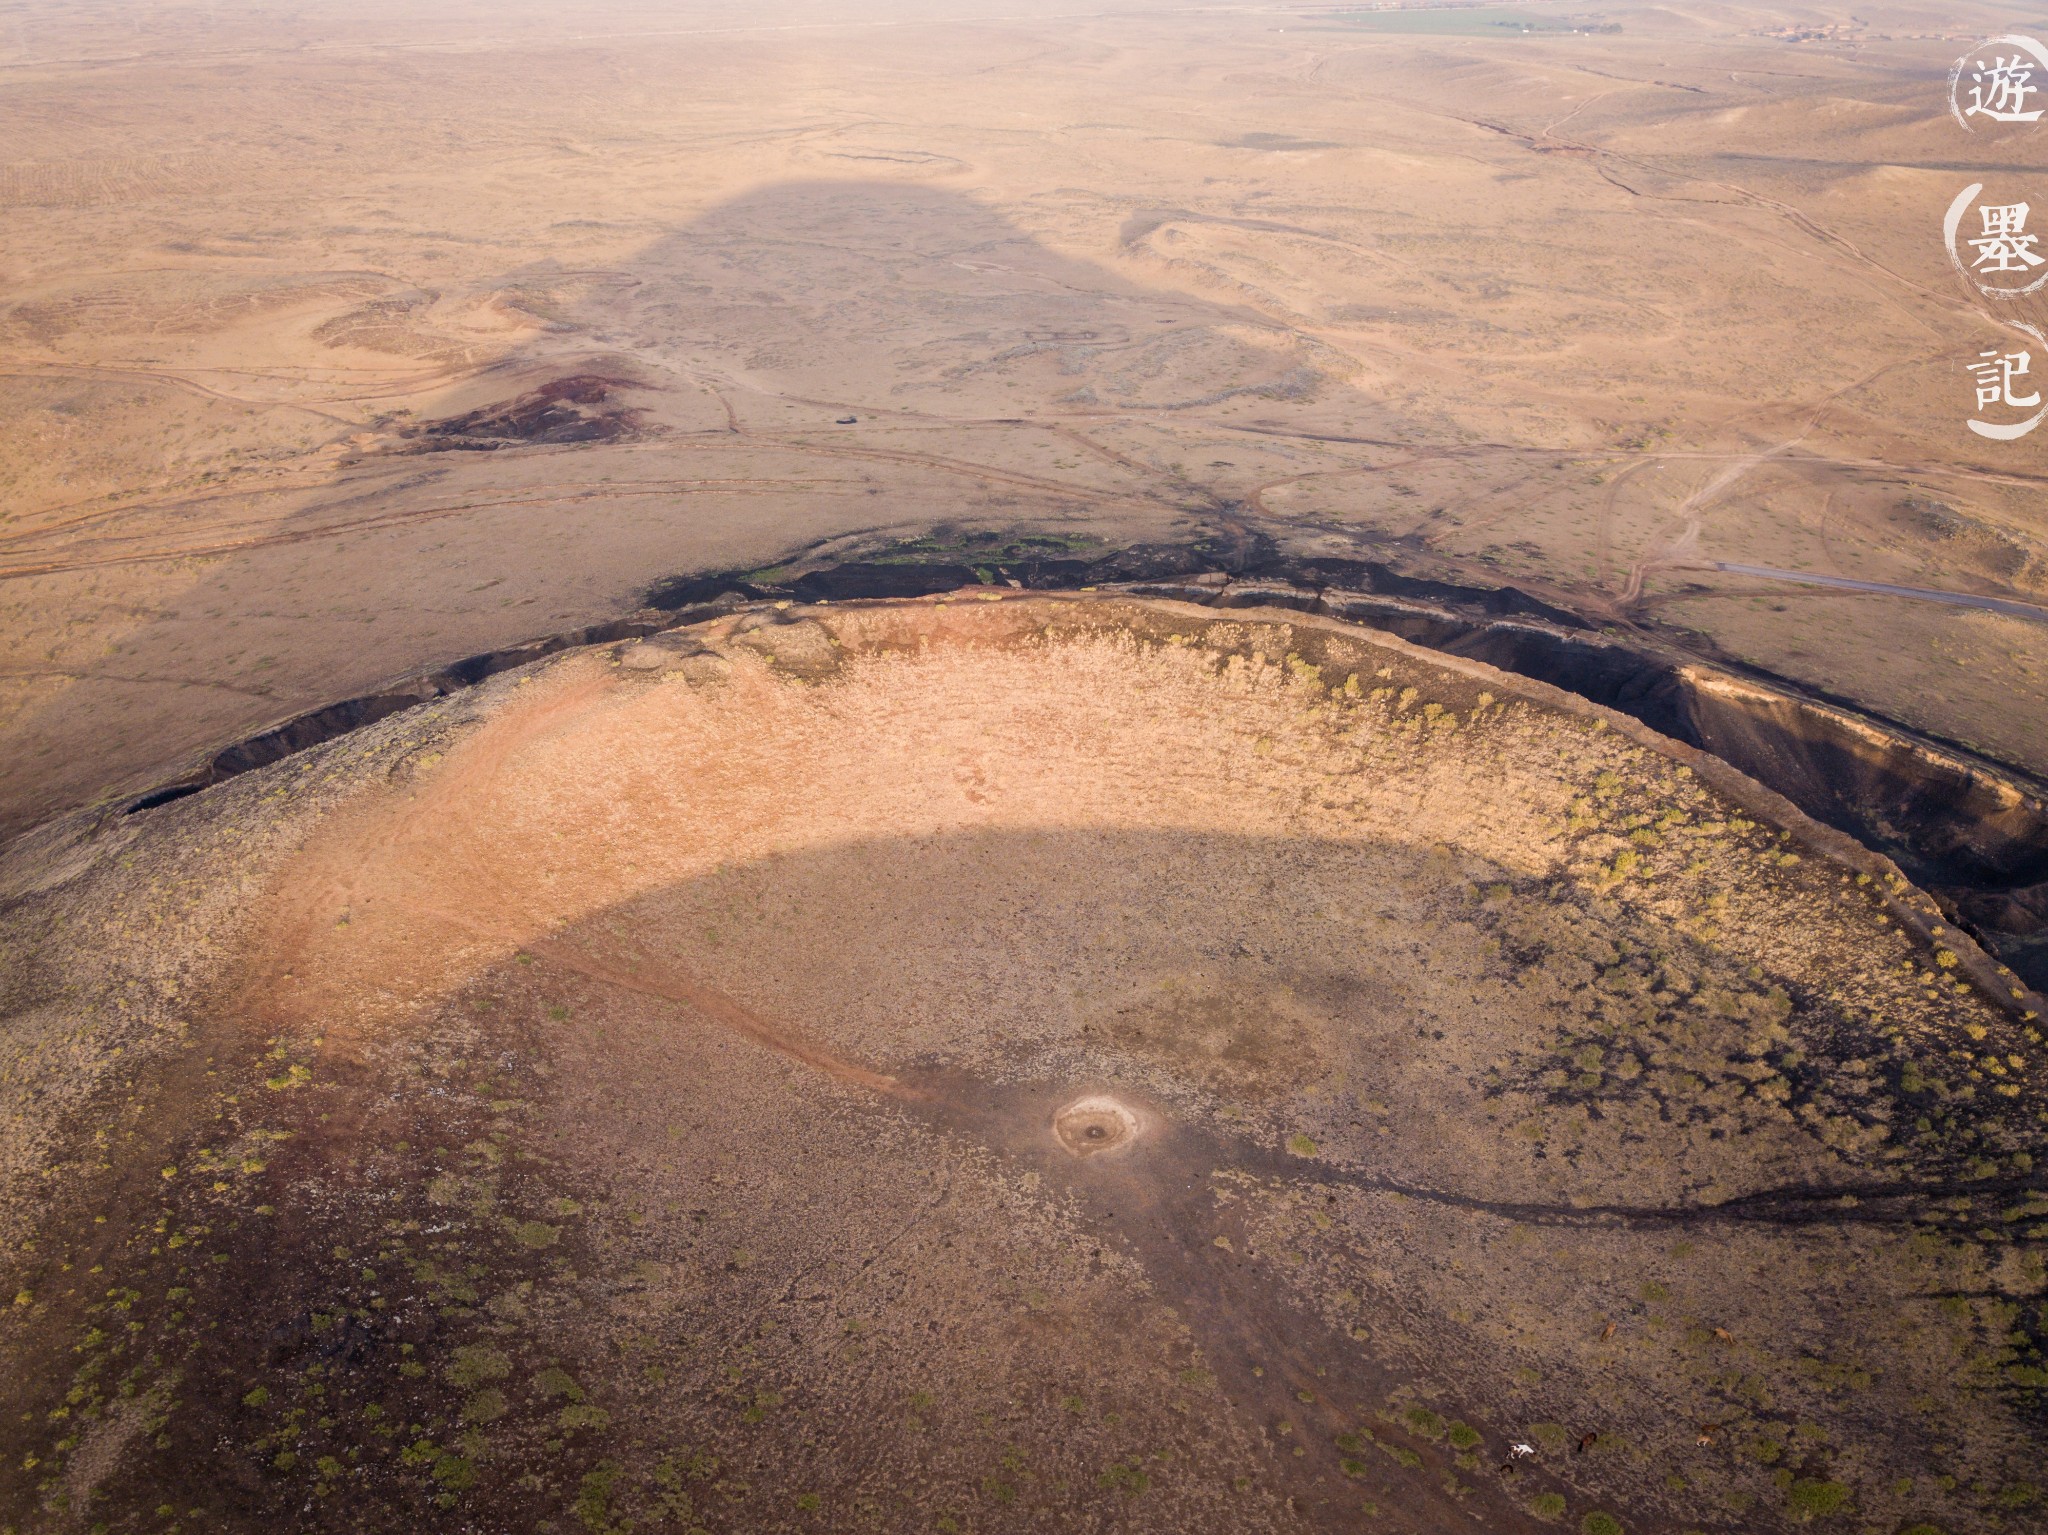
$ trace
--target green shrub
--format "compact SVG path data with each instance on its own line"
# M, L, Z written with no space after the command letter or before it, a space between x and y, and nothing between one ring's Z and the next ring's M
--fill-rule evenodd
M471 1389L504 1379L511 1373L512 1363L506 1354L487 1345L466 1345L454 1349L451 1362L445 1372L449 1381L457 1387Z
M509 1407L504 1392L495 1388L487 1388L472 1395L461 1409L462 1421L473 1424L487 1423L503 1416Z
M594 1535L607 1535L611 1528L610 1507L614 1485L618 1475L618 1467L610 1462L603 1462L582 1478L572 1510L579 1522Z
M1439 1415L1424 1407L1416 1406L1408 1410L1404 1416L1405 1423L1413 1433L1432 1440L1441 1439L1445 1432L1445 1424Z
M430 1474L448 1492L454 1493L468 1490L475 1484L477 1473L472 1461L464 1457L448 1453L441 1453L434 1461Z
M1602 1511L1594 1511L1586 1515L1581 1522L1582 1535L1624 1535L1623 1527L1615 1517Z
M1528 1506L1530 1511L1535 1517L1548 1521L1553 1521L1562 1517L1566 1508L1566 1500L1562 1495L1553 1491L1541 1493L1532 1498Z
M1150 1478L1141 1468L1139 1463L1134 1460L1130 1463L1113 1465L1097 1478L1097 1485L1107 1490L1116 1490L1134 1498L1146 1491L1150 1484Z
M1838 1482L1801 1477L1793 1482L1788 1493L1788 1502L1793 1513L1802 1520L1831 1516L1840 1512L1847 1506L1851 1496L1850 1487Z
M581 1402L584 1398L584 1392L567 1372L554 1365L535 1373L530 1382L531 1389L545 1401L562 1396L572 1402Z

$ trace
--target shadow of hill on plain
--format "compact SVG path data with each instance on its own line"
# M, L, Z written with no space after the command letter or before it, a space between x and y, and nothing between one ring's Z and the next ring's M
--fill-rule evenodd
M635 257L636 285L589 315L588 328L625 324L640 353L716 371L721 365L804 405L879 407L969 425L1004 420L1004 400L1030 412L1078 418L1109 412L1178 411L1235 399L1294 401L1340 385L1334 355L1253 306L1148 285L1105 267L1057 251L979 199L924 183L822 181L779 183L724 203ZM833 392L849 375L873 380L857 399ZM1394 419L1373 402L1359 398L1357 408ZM804 421L822 428L838 423L813 412Z
M366 487L339 468L328 486L249 528L245 547L213 556L186 586L161 589L149 606L173 611L108 632L143 681L163 670L196 685L249 681L234 652L270 650L255 693L218 692L206 712L190 713L152 692L113 708L90 674L8 722L14 760L0 805L0 834L12 834L84 803L143 790L290 716L371 692L388 679L630 611L649 582L679 570L729 568L736 558L861 535L916 534L935 524L1044 527L1063 538L1116 546L1169 527L1200 538L1229 508L1195 465L1162 465L1058 434L1092 420L1188 419L1189 410L1283 411L1306 401L1337 402L1385 436L1415 438L1431 429L1351 390L1334 355L1247 306L1155 286L1054 250L978 198L920 182L818 181L766 185L657 237L592 289L551 262L507 271L495 290L539 307L547 326L449 393L445 411L426 413L376 466L410 465L436 479L434 501L457 501L494 463L544 463L548 479L688 475L732 450L771 453L838 488L607 500L601 482L586 496L329 533L361 518ZM468 594L542 570L565 590L608 595L546 624ZM732 406L738 430L706 425L705 390ZM708 472L741 480L757 471L742 463Z
M920 532L886 493L890 475L926 476L961 487L951 557L931 564L863 563L806 573L785 596L834 599L945 590L980 576L967 527L1042 523L1056 534L1009 562L1025 585L1067 586L1215 571L1264 574L1573 625L1574 618L1510 590L1488 593L1399 576L1379 561L1274 561L1270 542L1196 471L1145 463L1049 434L1102 421L1188 420L1187 410L1284 410L1310 399L1370 418L1378 435L1425 439L1434 428L1355 394L1322 350L1254 308L1158 288L1054 250L976 198L920 182L803 181L762 186L647 244L618 279L551 313L554 330L489 373L508 392L495 406L469 403L415 427L403 450L431 443L489 449L421 459L458 484L467 458L529 455L553 463L630 438L648 463L750 442L870 480L881 495L849 500L812 527L812 543L869 532ZM1891 855L2035 984L2048 974L2048 850L2039 809L1910 749L1883 752L1809 708L1743 707L1678 684L1672 662L1519 626L1360 611L1358 618L1587 693L1723 755L1822 818ZM500 614L422 624L423 637L393 645L323 607L294 623L296 710L281 724L246 707L248 728L210 742L202 764L164 786L171 747L121 735L132 716L60 696L46 716L17 719L17 734L50 729L68 747L63 784L119 766L148 805L555 648L632 633L630 624L597 620L537 636ZM735 585L730 576L658 580L719 547L755 547L757 503L719 502L751 510L702 520L689 550L637 501L597 537L568 528L551 508L477 514L506 532L486 558L558 568L572 582L601 564L623 610L644 586L655 606L679 607ZM481 574L402 529L387 535L385 606L408 620ZM1063 547L1072 535L1093 533L1112 545L1132 505L1179 524L1182 540L1100 558ZM279 588L277 550L231 557L204 578L234 601ZM663 426L658 401L704 389L732 407L738 431ZM1113 484L1069 481L1012 447L1044 437L1110 472ZM540 295L573 276L545 263L506 274L505 291ZM0 808L0 826L17 831L64 803L34 792ZM316 532L330 512L315 505L278 524L281 538ZM184 626L152 625L127 642L143 655ZM433 678L374 691L370 685L431 666ZM871 380L872 389L849 399L847 379Z

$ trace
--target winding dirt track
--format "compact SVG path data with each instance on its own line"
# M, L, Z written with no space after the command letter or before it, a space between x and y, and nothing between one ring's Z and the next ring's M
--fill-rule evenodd
M2048 609L2037 605L1966 593L1861 580L1815 573L1721 561L1714 563L1714 568L1724 572L1806 585L1922 600L1992 612L2040 623L2048 623Z

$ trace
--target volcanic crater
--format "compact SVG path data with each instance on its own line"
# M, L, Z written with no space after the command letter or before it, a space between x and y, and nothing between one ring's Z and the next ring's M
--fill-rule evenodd
M1328 618L1130 598L978 590L913 601L751 605L661 637L567 649L154 809L25 843L0 873L9 1057L1 1074L8 1351L31 1365L0 1384L0 1523L27 1529L1328 1530L1768 1530L1851 1512L1861 1528L2018 1529L2044 1423L2043 1037L1896 870L1710 758L1557 690Z

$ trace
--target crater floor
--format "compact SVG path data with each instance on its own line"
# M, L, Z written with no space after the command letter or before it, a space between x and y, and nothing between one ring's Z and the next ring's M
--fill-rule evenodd
M0 1520L8 1530L1585 1530L2016 1530L2036 1526L2046 1390L2040 1026L1971 989L1968 945L1915 924L1904 883L1680 749L1548 690L1320 618L991 593L983 600L758 609L626 646L573 651L156 810L28 838L1 872L0 1229L11 1306L0 1323Z

